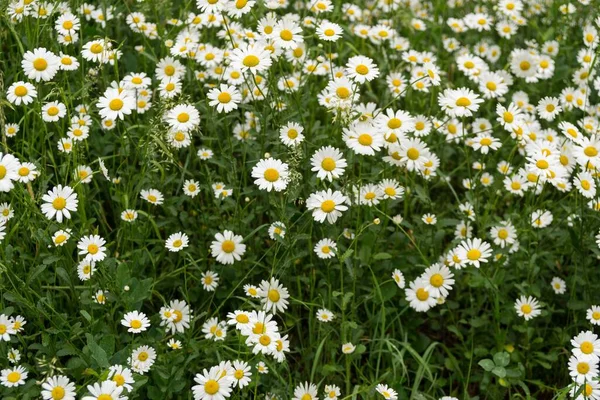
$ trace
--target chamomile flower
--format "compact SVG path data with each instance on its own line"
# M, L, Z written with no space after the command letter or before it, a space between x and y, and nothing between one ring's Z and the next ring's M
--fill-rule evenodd
M556 277L554 277L551 282L550 284L555 294L564 294L566 291L566 283L563 279Z
M483 101L479 96L469 89L465 88L460 88L458 89L447 89L438 96L438 102L441 108L445 111L448 116L456 118L472 116L479 109L480 105Z
M41 207L42 213L49 219L56 219L58 223L62 223L64 219L71 219L71 212L77 211L78 202L77 195L70 186L57 185L41 198L44 202Z
M22 366L16 366L12 368L4 369L0 372L0 384L4 386L9 388L13 387L17 387L25 384L28 374L27 370Z
M53 53L41 47L35 49L32 51L27 51L23 56L21 64L23 71L28 78L37 82L44 81L48 81L52 80L58 71L60 66L60 59Z
M145 200L151 204L156 205L160 205L164 202L164 198L163 194L159 191L155 189L150 189L148 190L142 190L140 194L140 197Z
M71 237L71 232L70 228L65 230L59 230L55 232L52 238L52 240L55 246L58 247L65 245L70 237Z
M6 93L9 102L18 106L22 104L25 105L32 103L37 96L37 91L31 83L22 81L18 81L13 83L8 89Z
M251 174L255 180L254 183L259 186L260 189L269 192L273 190L278 192L286 189L288 182L289 175L288 168L288 164L282 162L282 161L272 158L260 160L253 168Z
M594 305L592 305L586 312L586 317L589 322L594 325L600 325L600 306Z
M203 286L203 288L207 291L214 291L218 286L219 277L218 274L212 271L207 271L202 273L201 282Z
M481 263L487 263L489 258L492 254L491 247L488 243L478 238L466 239L460 243L457 249L457 257L465 264L469 264L479 268Z
M284 223L280 221L275 221L277 222L272 223L269 228L268 231L269 236L272 240L276 240L277 236L278 237L282 239L285 237L286 231L286 227Z
M236 261L240 261L246 250L246 245L242 243L243 237L235 234L228 230L223 231L225 232L215 234L215 239L210 245L212 257L215 257L218 262L222 264L232 264Z
M326 309L322 308L324 309L320 309L316 312L316 316L319 321L324 323L331 322L335 317L335 316L330 310Z
M305 382L295 387L294 391L294 395L292 400L318 400L318 388L314 383Z
M150 326L150 321L145 314L137 311L133 311L125 314L120 324L128 328L127 332L135 333L139 333L147 330Z
M179 232L170 235L165 242L165 246L169 251L174 252L178 252L189 246L189 238L185 233Z
M376 387L376 391L382 395L385 400L397 400L398 398L397 392L385 384L378 384Z
M379 76L379 70L377 66L372 59L367 57L358 55L359 56L354 56L349 59L346 65L346 70L347 76L353 80L358 83L363 83L374 79Z
M304 139L304 135L302 133L304 129L302 126L297 123L293 122L288 122L285 126L281 127L280 132L280 141L287 146L292 147L296 146L301 143Z
M580 384L584 384L585 382L592 381L598 376L598 359L591 359L588 357L584 357L572 355L569 361L569 373L571 377L576 383Z
M218 88L214 88L209 91L207 95L208 99L210 100L209 105L216 108L219 113L223 112L228 113L233 110L238 108L238 104L242 101L242 97L240 93L235 86L229 86L225 84L221 84Z
M527 321L541 314L541 308L537 299L531 296L527 297L522 295L519 299L517 299L514 306L516 310L518 316L523 317Z
M143 345L138 347L133 351L131 356L128 358L128 362L133 371L143 375L144 373L148 372L154 363L156 359L156 352L154 348L146 345ZM113 382L111 381L104 381L107 382Z
M336 243L332 240L328 238L325 238L320 240L316 243L314 247L314 251L320 259L328 259L336 256L337 251L337 247Z
M96 105L98 107L100 116L105 119L115 120L119 119L123 120L125 116L131 114L133 109L136 107L136 101L129 91L116 88L108 88L99 99Z
M125 209L121 214L121 218L122 220L130 223L135 221L137 219L138 215L137 211L132 209Z
M268 281L262 281L259 287L258 293L265 311L271 311L274 315L279 311L283 312L287 309L289 294L287 288L280 284L278 279L272 278Z
M200 116L198 110L193 105L187 104L180 104L169 110L165 115L165 120L172 130L187 132L196 129L200 122Z
M437 304L437 298L431 295L431 294L427 289L428 285L429 284L421 279L418 279L410 283L409 288L405 289L406 300L409 302L410 307L414 309L418 312L426 312Z
M335 223L338 218L343 214L341 213L349 208L345 204L348 198L338 191L333 192L330 188L326 191L321 191L311 194L307 200L306 204L308 209L312 211L312 215L315 221L323 223L326 219L331 224Z
M433 297L447 297L455 281L453 273L445 266L438 264L434 264L427 268L420 278L422 280L427 283L425 288Z

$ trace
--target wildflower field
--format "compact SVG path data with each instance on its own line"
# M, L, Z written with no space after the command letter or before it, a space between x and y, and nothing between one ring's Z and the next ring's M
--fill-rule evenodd
M253 399L309 400L362 399L466 400L471 399L600 399L600 181L600 0L96 0L0 0L0 398L61 400L191 399L200 400Z

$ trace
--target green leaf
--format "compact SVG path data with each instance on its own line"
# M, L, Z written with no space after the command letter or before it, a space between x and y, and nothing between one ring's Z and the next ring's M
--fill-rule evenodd
M507 366L510 362L510 355L506 352L499 352L495 354L494 354L493 358L494 362L497 366L503 367Z
M489 372L490 371L492 371L495 367L495 366L494 362L490 359L482 359L484 360L480 360L478 364L485 370Z
M391 259L392 257L392 255L388 253L384 252L380 252L382 253L375 254L373 257L374 260L382 260Z
M91 334L86 334L87 342L87 346L91 353L92 359L102 368L107 368L110 366L106 352L102 347L97 344Z
M501 378L504 378L506 375L506 371L504 367L502 367L496 366L498 367L494 367L491 372L495 375Z

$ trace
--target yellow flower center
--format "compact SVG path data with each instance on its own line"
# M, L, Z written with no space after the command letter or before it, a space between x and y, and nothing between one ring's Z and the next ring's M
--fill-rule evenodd
M585 354L590 354L594 351L594 347L592 343L588 341L583 341L580 346L580 350Z
M175 67L169 65L165 67L164 70L165 75L169 76L173 76L175 73Z
M522 61L519 65L520 69L524 71L526 71L530 69L531 65L528 61Z
M265 179L270 182L274 182L278 180L280 175L278 171L276 169L272 168L269 168L265 170L264 175L264 179Z
M420 155L420 152L415 148L411 148L407 150L407 157L413 161L418 159Z
M536 166L541 169L547 169L549 167L549 163L545 160L541 159L543 160L539 160L536 162Z
M521 307L521 311L525 314L530 314L532 311L532 307L528 304L523 304Z
M67 236L63 234L62 234L58 236L57 236L55 240L55 244L60 244L64 242L67 238Z
M351 93L351 92L348 88L342 87L340 87L336 89L336 94L339 98L344 99L350 97Z
M497 85L493 82L492 83L491 81L486 83L486 88L491 91L495 91L497 89Z
M142 322L139 320L132 320L130 323L131 328L138 329L142 327Z
M49 116L56 116L59 112L59 108L55 106L52 106L48 108L47 112Z
M280 32L280 38L285 41L288 41L292 40L293 36L292 32L289 30L285 29Z
M577 365L577 369L578 373L584 375L588 373L590 369L589 364L586 362L579 362Z
M594 157L598 154L598 150L593 146L589 146L584 149L584 154L589 157Z
M59 210L61 210L65 208L66 206L66 199L65 199L62 197L57 197L57 198L53 200L52 204L54 209Z
M11 372L7 375L7 380L12 383L16 383L17 382L21 379L21 375L19 372L15 371Z
M468 107L470 104L471 106L471 102L468 98L464 97L461 97L456 100L456 105L460 107Z
M117 111L121 110L124 105L124 103L121 99L117 98L114 99L109 102L109 108L113 111Z
M268 293L268 297L270 301L274 302L274 303L279 301L280 299L280 293L275 289L270 289Z
M336 164L334 159L329 157L325 157L327 158L324 158L321 164L321 166L323 169L327 171L331 171L335 169L336 168Z
M396 118L393 118L389 120L387 124L388 128L393 129L397 129L401 127L402 126L402 122L400 119Z
M40 71L45 71L48 66L48 62L43 58L38 58L33 61L33 66L35 70Z
M58 386L57 386L53 388L51 392L51 396L53 400L59 400L63 399L65 395L65 391L62 387Z
M185 123L189 121L190 117L188 113L184 112L181 112L177 117L178 122L183 123Z
M478 260L481 256L481 252L477 249L472 249L467 252L467 258L472 261Z
M259 338L259 342L264 346L268 346L271 342L271 338L267 335L263 335Z
M121 375L120 374L116 374L112 379L116 384L119 387L124 385L125 383L125 378Z
M28 91L26 87L22 85L18 86L17 86L14 91L14 94L19 97L23 97L23 96L27 95Z
M249 322L249 317L245 314L240 314L236 316L236 321L240 323L245 324Z
M356 72L361 75L365 75L369 73L369 69L366 65L362 64L359 64L355 69Z
M95 54L98 54L102 52L103 51L103 47L101 44L95 43L90 47L90 51Z
M358 138L359 145L360 144L364 146L369 146L372 144L373 140L372 136L368 134L361 134Z
M500 229L497 234L499 238L503 240L507 239L509 235L507 230L505 229Z
M221 92L218 96L218 101L222 103L228 103L230 102L232 98L230 94L226 92Z
M430 284L435 287L437 288L442 286L444 282L444 279L442 275L438 273L435 274L430 277Z
M231 240L226 240L222 243L221 247L223 251L227 253L231 253L234 251L235 247L235 243Z
M244 376L244 371L239 369L234 372L234 377L238 380L242 379Z
M93 255L97 254L99 250L99 247L97 245L93 244L89 244L87 248L88 252L89 253Z
M418 288L416 292L416 298L417 296L418 300L423 301L427 300L429 297L429 292L427 291L423 288Z
M332 212L335 208L336 203L332 200L325 200L321 205L321 210L326 213L328 213Z
M265 329L265 328L264 324L260 322L256 322L253 328L253 333L256 334L260 334L264 333Z
M138 360L143 362L147 360L149 356L148 353L144 352L141 352L138 356Z

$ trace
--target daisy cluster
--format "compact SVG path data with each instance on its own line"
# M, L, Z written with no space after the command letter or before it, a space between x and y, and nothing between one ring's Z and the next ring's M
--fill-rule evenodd
M484 394L492 383L482 372L471 381L473 358L487 355L489 348L510 348L514 370L497 370L497 398L560 386L576 399L600 399L598 372L600 341L591 329L574 336L568 367L550 385L529 361L556 362L572 329L581 329L576 310L587 308L586 320L600 326L600 309L579 286L593 282L590 259L600 255L598 179L600 175L600 21L598 0L556 1L544 0L372 0L352 2L325 0L201 0L185 3L156 1L83 3L67 1L11 0L5 11L7 60L0 72L2 146L0 150L0 288L7 293L0 303L0 349L7 352L0 384L10 395L50 399L119 400L176 396L215 400L244 396L312 400L364 396L394 400L403 396L449 400ZM428 387L421 383L421 350L439 363ZM553 335L534 323L557 324L564 329ZM453 357L432 353L437 342ZM489 320L479 319L479 307L493 315ZM552 335L554 345L536 348Z

